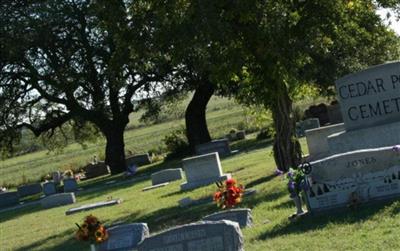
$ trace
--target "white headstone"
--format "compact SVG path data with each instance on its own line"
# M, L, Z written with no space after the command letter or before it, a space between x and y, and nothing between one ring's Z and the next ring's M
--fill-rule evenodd
M218 152L208 154L187 158L182 160L183 167L187 181L181 185L181 190L186 190L208 185L212 183L225 180L230 178L232 176L229 174L223 174Z

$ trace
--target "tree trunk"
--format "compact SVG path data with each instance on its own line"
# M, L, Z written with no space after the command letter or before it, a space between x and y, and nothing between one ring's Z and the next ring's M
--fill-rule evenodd
M208 103L214 92L214 86L207 80L202 83L197 87L193 96L186 110L185 114L186 130L186 134L189 144L191 151L194 152L195 146L199 144L206 143L211 141L211 137L208 130L206 119L206 107Z
M124 138L124 130L125 126L122 127L118 126L114 126L104 132L107 141L106 143L105 158L105 162L110 168L112 174L117 174L126 171L127 168L125 159Z
M291 167L297 167L301 160L301 147L295 135L295 122L293 114L292 106L292 102L288 94L288 91L285 85L282 84L279 91L277 92L277 96L275 104L271 107L275 131L273 150L275 162L279 170L286 171Z

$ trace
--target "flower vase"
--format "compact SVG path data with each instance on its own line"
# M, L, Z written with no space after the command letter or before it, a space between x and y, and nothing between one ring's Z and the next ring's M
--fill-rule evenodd
M96 251L96 247L95 244L90 244L90 251Z
M296 215L301 215L305 213L302 208L302 204L300 196L294 196L296 197L292 197L293 202L294 201L296 208Z

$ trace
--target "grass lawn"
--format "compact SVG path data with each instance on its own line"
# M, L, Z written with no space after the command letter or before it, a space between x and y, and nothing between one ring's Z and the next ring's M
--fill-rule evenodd
M400 201L361 207L356 210L333 214L308 217L294 223L289 222L287 218L295 210L286 190L286 182L273 174L275 169L269 141L254 141L254 136L250 139L236 143L233 148L240 149L240 153L221 160L224 172L231 172L236 179L248 188L257 189L257 194L245 197L240 207L252 208L254 227L243 229L245 247L247 251L266 250L400 250L399 234L400 226ZM117 176L100 179L80 184L85 188L93 187L97 190L89 190L78 195L75 206L105 200L110 197L124 199L122 204L106 208L101 208L90 211L107 224L119 222L148 222L151 234L176 225L195 221L210 213L217 211L217 207L212 203L185 208L180 208L177 201L184 197L199 198L211 195L217 188L213 185L186 192L180 192L179 186L182 181L175 182L165 187L145 192L140 191L151 184L150 178L132 183L121 184L106 188L105 182L113 179L118 180L123 179ZM73 206L69 205L52 209L42 210L39 205L0 214L0 250L89 250L89 244L77 242L73 237L76 229L75 223L81 223L88 211L66 216L65 211ZM155 163L139 170L138 175L146 175L163 168L179 168L179 160L162 163Z

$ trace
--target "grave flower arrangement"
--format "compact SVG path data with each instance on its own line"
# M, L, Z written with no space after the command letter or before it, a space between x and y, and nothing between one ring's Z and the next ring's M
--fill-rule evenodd
M108 239L108 233L106 229L95 216L91 215L85 217L85 219L82 225L76 224L78 227L78 229L75 236L77 240L84 241L88 241L92 243L97 242L95 243L100 243Z
M244 191L244 187L241 185L236 186L236 180L232 179L227 179L229 180L226 180L224 185L222 182L216 183L218 187L218 191L214 193L214 201L218 204L216 205L222 208L222 209L235 207L239 202L240 204Z
M302 190L306 191L308 190L308 186L305 180L305 175L304 171L300 168L296 169L290 168L287 174L288 184L288 190L290 194L290 197L293 198L298 197L300 193Z

